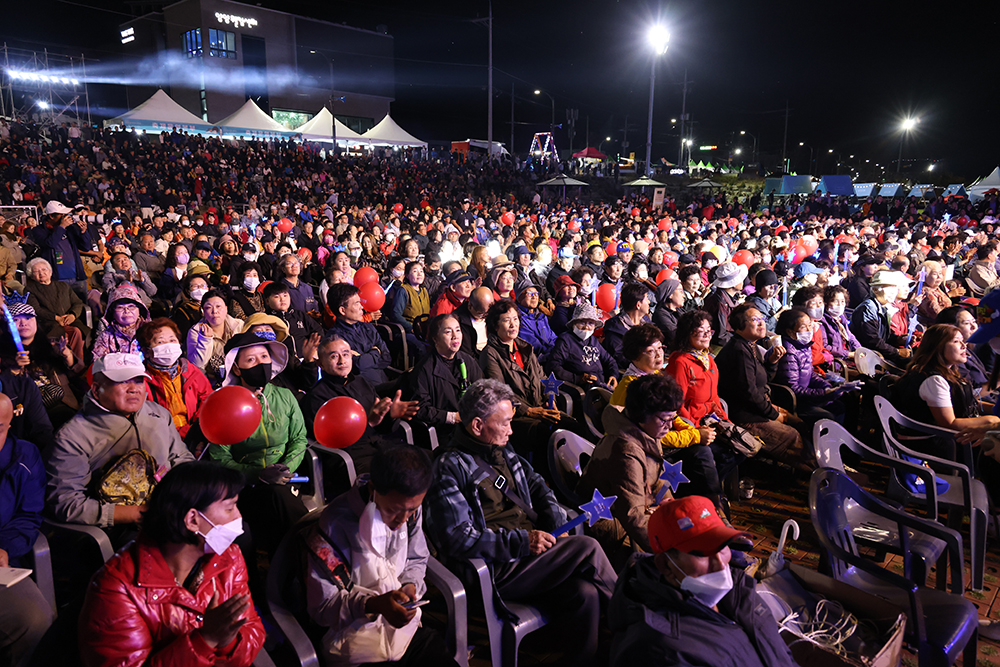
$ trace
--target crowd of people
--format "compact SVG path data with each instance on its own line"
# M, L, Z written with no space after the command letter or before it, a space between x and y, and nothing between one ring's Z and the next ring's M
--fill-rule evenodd
M124 130L42 136L35 126L0 123L0 202L41 212L0 218L0 259L7 327L0 327L0 566L26 564L44 519L104 529L118 552L80 594L78 641L83 664L250 664L265 641L267 608L262 582L269 558L308 512L299 475L309 475L317 412L332 398L352 397L368 417L364 434L346 449L360 475L353 487L317 490L329 502L303 535L305 606L328 664L453 664L441 637L420 623L429 553L458 572L471 557L485 559L499 597L544 607L567 665L627 664L635 657L701 664L794 665L775 624L756 615L747 535L732 526L723 482L746 457L759 456L804 475L817 468L810 436L817 419L835 419L856 432L866 401L854 360L858 349L876 350L895 370L892 400L905 415L959 432L961 439L978 442L1000 422L993 409L1000 372L1000 246L995 235L1000 198L856 201L826 196L730 199L724 195L668 196L662 209L640 197L610 202L552 202L531 191L534 176L508 162L476 165L397 154L335 155L305 144L224 141L171 132L143 137ZM575 494L617 496L610 514L577 535L553 536L569 517L546 456L552 435L563 428L593 443ZM29 578L0 591L0 663L26 665L53 623L53 610ZM261 405L260 426L242 442L221 445L205 436L203 406L216 389L244 387ZM663 465L679 462L690 482L664 490ZM911 445L929 454L950 456L947 442L928 437ZM676 619L672 634L642 621L645 613ZM981 471L993 470L995 451L984 453ZM416 444L404 444L402 421Z

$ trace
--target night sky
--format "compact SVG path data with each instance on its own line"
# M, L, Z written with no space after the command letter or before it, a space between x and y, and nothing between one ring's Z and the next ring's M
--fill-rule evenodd
M694 159L726 159L731 142L749 152L753 141L738 134L741 129L758 136L761 159L776 165L781 156L785 104L789 105L788 154L794 171L807 171L810 145L818 163L813 173L834 173L837 151L844 163L870 160L887 166L887 180L892 180L903 117L918 116L921 122L904 144L904 168L920 180L938 181L945 172L970 180L987 173L1000 162L996 61L999 3L959 5L924 2L744 2L725 0L661 3L578 0L574 2L510 0L494 2L495 140L510 142L511 87L514 83L515 150L524 153L534 132L548 130L551 112L549 97L532 94L539 87L556 97L556 123L565 123L567 107L580 109L574 149L583 148L589 115L591 146L606 138L604 152L619 152L627 115L631 150L644 156L651 54L645 39L647 27L658 19L671 33L670 47L658 63L654 118L654 158L677 159L679 137L669 121L680 114L684 69L692 82L687 99L695 144L717 144L721 150L711 155L694 151ZM261 5L369 29L386 24L396 44L396 99L391 110L395 119L415 136L432 140L486 139L487 31L472 21L488 14L487 2L420 2L389 0L321 2L266 0ZM2 38L10 44L80 51L108 61L120 57L116 26L130 16L130 7L119 0L40 1L7 4ZM555 130L559 148L568 148L565 130ZM924 171L930 160L941 161L931 179Z

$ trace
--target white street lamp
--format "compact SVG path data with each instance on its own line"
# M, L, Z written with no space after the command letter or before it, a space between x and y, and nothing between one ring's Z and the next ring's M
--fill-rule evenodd
M669 34L662 25L653 25L647 35L648 42L652 48L654 56L651 63L650 87L647 132L646 155L646 164L645 173L648 178L652 171L651 159L653 111L656 65L659 56L665 53L668 47Z

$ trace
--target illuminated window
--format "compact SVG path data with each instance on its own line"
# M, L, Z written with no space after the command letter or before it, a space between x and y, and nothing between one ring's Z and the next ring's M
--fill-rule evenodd
M236 59L235 33L209 28L210 55L214 57Z
M200 28L196 28L182 34L183 49L187 58L202 57L202 44Z

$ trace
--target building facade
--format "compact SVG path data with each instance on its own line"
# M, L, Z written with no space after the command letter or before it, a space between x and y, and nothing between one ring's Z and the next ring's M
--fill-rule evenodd
M119 25L123 50L150 81L131 82L127 89L129 107L134 107L161 88L190 112L214 124L238 110L249 99L290 128L300 125L326 105L347 127L363 133L387 115L394 93L394 42L391 35L225 0L182 0Z

